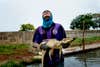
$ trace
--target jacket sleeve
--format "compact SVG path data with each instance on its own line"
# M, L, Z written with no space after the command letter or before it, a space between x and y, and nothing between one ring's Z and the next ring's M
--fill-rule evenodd
M39 28L38 27L34 33L33 38L33 42L36 43L40 44L42 41L42 37L39 32Z
M57 40L63 40L61 39L66 38L66 33L63 27L61 25L58 30L58 32L56 36ZM69 42L68 43L64 43L63 42L62 47L65 48L69 47L70 43Z
M63 40L61 39L66 38L66 33L63 27L60 25L58 29L58 31L56 35L56 39L59 40Z

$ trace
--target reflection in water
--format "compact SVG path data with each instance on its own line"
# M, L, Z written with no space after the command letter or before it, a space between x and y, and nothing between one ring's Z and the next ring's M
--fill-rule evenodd
M92 51L84 54L79 54L71 56L65 57L64 60L64 67L100 67L100 50L94 50L96 51ZM28 65L27 67L41 67L41 63L37 63L39 64Z
M78 62L82 62L84 66L85 67L100 67L100 50L94 50L96 51L92 51L84 54L79 54L75 57L78 57L76 59L80 61Z
M41 67L42 66L41 63L36 63L34 64L26 66L28 67Z

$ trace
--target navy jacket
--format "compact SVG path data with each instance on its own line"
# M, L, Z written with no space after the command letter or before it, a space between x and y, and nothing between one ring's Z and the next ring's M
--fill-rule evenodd
M50 28L44 28L41 26L37 28L34 34L33 42L40 44L38 43L40 43L45 39L50 39L54 38L58 40L63 40L61 39L66 38L66 34L64 28L59 24L55 23L54 22Z
M55 23L54 22L50 28L44 28L41 26L37 28L34 34L33 42L40 44L44 39L50 39L54 38L60 41L61 40L64 38L66 38L66 34L64 28L59 24ZM59 50L57 49L55 49L52 57L52 60L50 60L49 55L49 48L46 52L45 56L44 57L44 66L42 67L58 67L54 65L58 65L58 64L63 62L64 60L63 54L62 53L60 59L59 56Z

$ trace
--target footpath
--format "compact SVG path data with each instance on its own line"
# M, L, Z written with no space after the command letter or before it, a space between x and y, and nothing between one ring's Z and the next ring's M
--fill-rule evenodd
M64 55L66 55L76 53L83 52L83 46L79 46L75 47L70 47L62 50ZM96 49L99 49L100 47L100 43L95 43L93 44L85 45L85 51L84 49L85 52L88 51Z

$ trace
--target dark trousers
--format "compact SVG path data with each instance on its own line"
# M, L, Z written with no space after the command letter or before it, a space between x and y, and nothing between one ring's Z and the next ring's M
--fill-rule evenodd
M62 53L60 57L59 54L59 49L55 49L53 55L50 57L52 57L52 61L50 58L49 55L49 51L50 50L46 51L46 53L44 57L43 67L64 67L64 57Z

